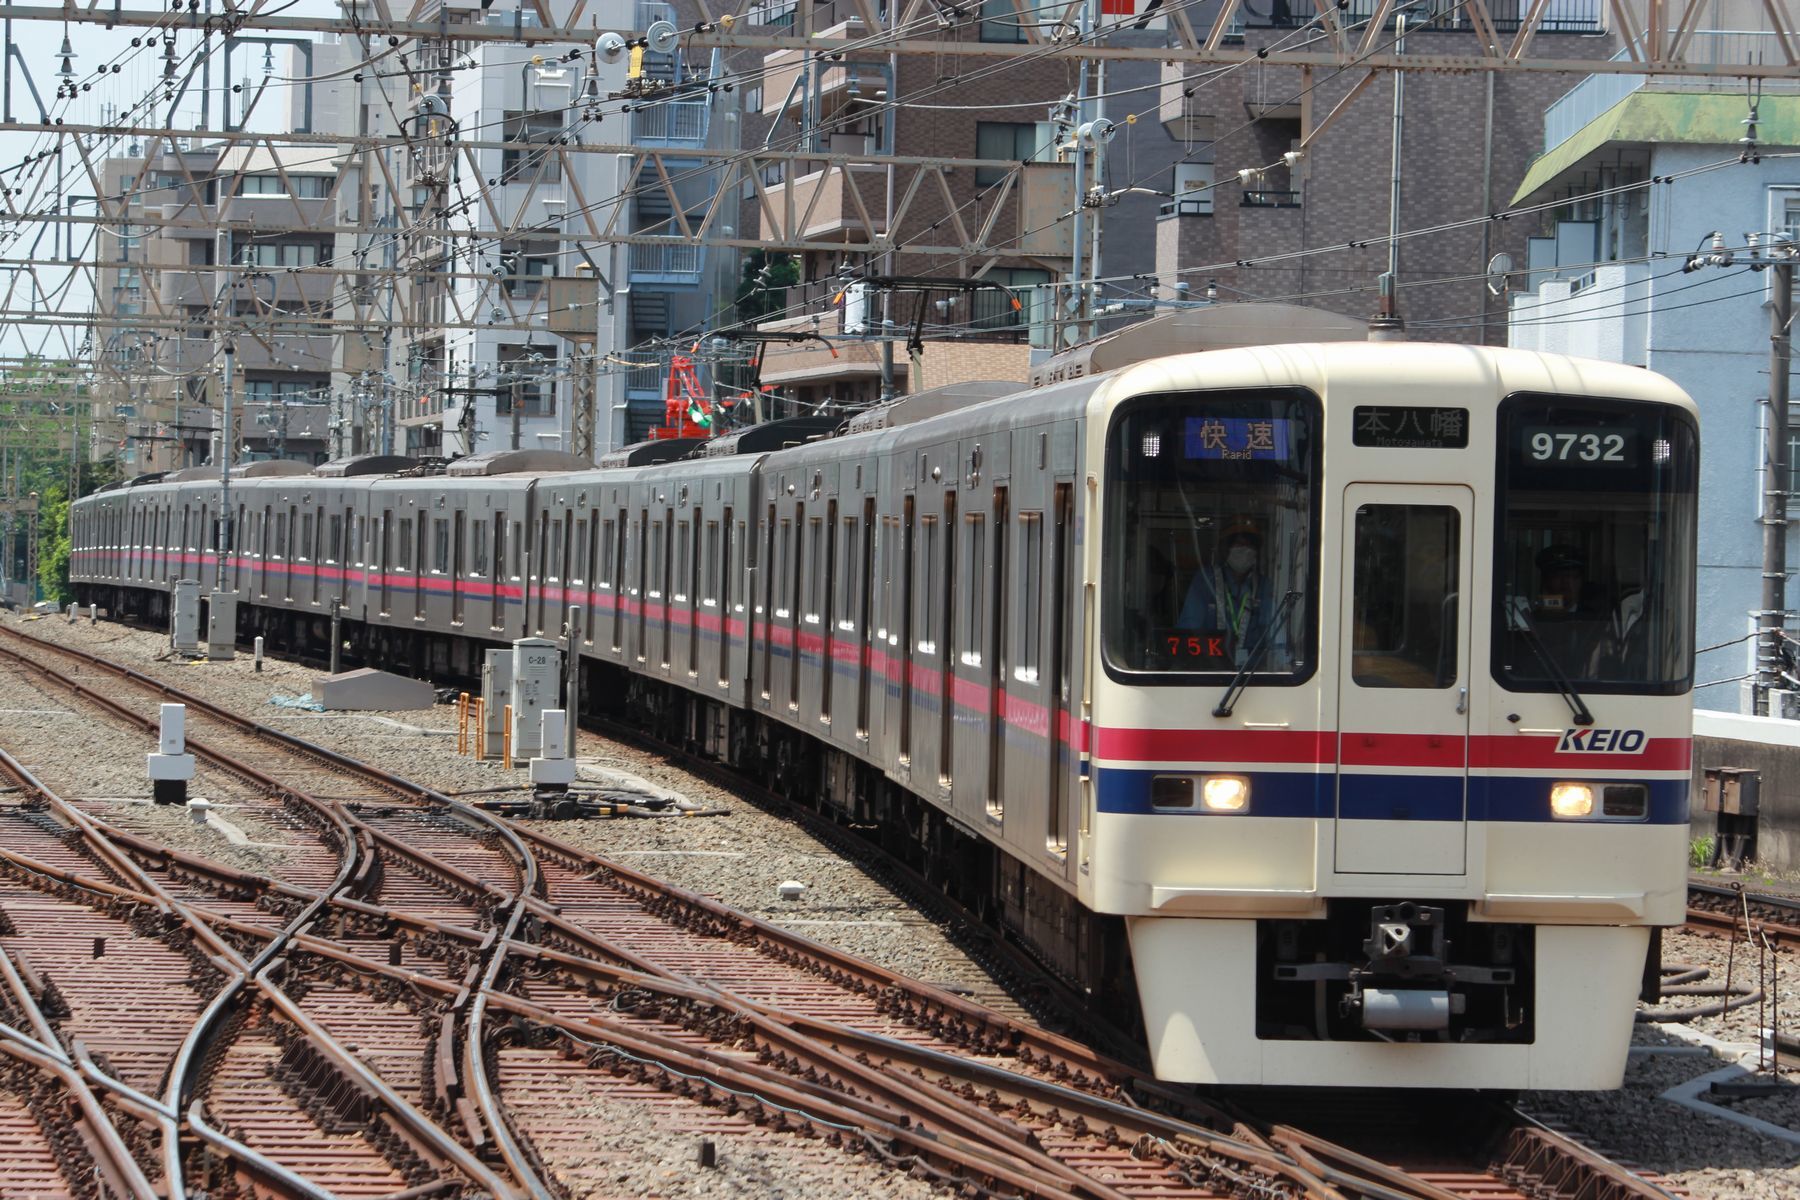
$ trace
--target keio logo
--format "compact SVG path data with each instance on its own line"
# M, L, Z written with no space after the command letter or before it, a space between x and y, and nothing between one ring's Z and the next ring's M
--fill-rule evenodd
M1557 749L1558 753L1631 754L1641 752L1647 739L1643 730L1595 728L1566 729L1563 733Z

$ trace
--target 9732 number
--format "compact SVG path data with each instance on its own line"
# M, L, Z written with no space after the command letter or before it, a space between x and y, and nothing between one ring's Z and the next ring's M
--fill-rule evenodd
M1529 459L1539 462L1565 461L1626 463L1626 438L1618 433L1538 431L1530 434L1528 452Z

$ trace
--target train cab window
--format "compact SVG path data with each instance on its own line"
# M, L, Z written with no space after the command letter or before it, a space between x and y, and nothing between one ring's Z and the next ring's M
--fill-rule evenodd
M1458 661L1458 602L1460 515L1454 507L1368 503L1355 510L1352 676L1358 686L1366 688L1447 688L1456 684Z
M1493 672L1498 681L1516 692L1558 691L1563 680L1582 693L1680 694L1688 689L1692 675L1698 444L1693 420L1679 409L1658 404L1521 394L1504 400L1499 411Z
M1108 434L1104 559L1112 566L1103 581L1105 657L1109 670L1162 675L1167 682L1204 673L1224 682L1246 667L1260 683L1291 686L1312 675L1317 637L1319 402L1309 393L1295 389L1262 389L1142 397L1123 405Z

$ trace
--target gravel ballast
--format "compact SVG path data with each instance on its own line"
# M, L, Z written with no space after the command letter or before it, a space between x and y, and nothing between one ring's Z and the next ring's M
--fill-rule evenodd
M842 858L787 817L772 815L647 753L582 731L577 756L588 767L628 772L707 807L723 807L726 816L544 823L544 831L652 875L707 895L910 976L947 985L1015 1009L981 964L866 870ZM1641 1026L1623 1088L1613 1093L1526 1094L1525 1108L1577 1136L1667 1178L1699 1200L1782 1200L1800 1195L1800 1148L1662 1099L1667 1090L1728 1065L1728 1061L1654 1026ZM318 671L269 659L262 674L252 673L250 659L188 666L160 660L167 638L107 623L67 625L61 618L27 624L28 634L86 649L447 793L472 793L516 783L524 774L455 755L453 707L368 715L299 713L270 704L272 695L305 695ZM629 1168L615 1158L639 1133L633 1129L618 1146L596 1146L590 1194L670 1185L689 1148L660 1147ZM69 773L91 794L147 795L139 758L134 789L126 787L127 768L106 766L89 745L85 769L79 747L70 749ZM707 1194L708 1182L781 1194L756 1160L756 1147L732 1147L733 1171L672 1185L674 1194ZM1707 966L1722 980L1730 943L1723 938L1670 930L1665 936L1665 961ZM27 736L40 758L53 755L56 738L69 738L69 716L8 716L5 743ZM1692 1022L1693 1030L1725 1043L1752 1046L1758 1035L1758 1011L1753 1007ZM1800 970L1783 954L1772 995L1785 1026L1800 1028ZM1737 1111L1800 1130L1800 1107L1788 1095L1736 1102ZM65 699L14 682L0 684L0 708L69 709ZM184 825L168 834L213 839L201 852L230 861L255 847L233 846L175 813ZM1733 977L1755 980L1756 956L1739 944ZM779 899L776 885L791 878L807 885L797 901ZM175 825L154 814L136 819Z

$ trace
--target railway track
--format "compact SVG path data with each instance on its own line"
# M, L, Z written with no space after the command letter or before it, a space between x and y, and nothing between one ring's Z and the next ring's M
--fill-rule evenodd
M1717 932L1758 933L1778 945L1800 945L1800 897L1756 893L1736 884L1725 886L1690 881L1688 888L1688 924L1692 927Z
M184 854L102 824L5 758L15 789L0 816L38 829L41 859L0 837L6 882L87 909L161 913L150 943L195 948L221 979L195 995L200 1011L164 1014L164 1038L183 1033L162 1090L183 1103L148 1104L163 1141L146 1149L141 1131L126 1158L173 1176L189 1170L228 1191L251 1180L278 1195L558 1195L580 1164L580 1134L568 1119L577 1098L656 1108L694 1131L758 1130L800 1157L857 1153L882 1167L989 1194L1100 1197L1265 1194L1445 1200L1448 1196L1642 1196L1643 1180L1597 1156L1541 1139L1530 1186L1507 1182L1501 1161L1408 1172L1286 1126L1262 1131L1075 1042L874 966L252 721L123 668L7 630L0 656L147 734L160 700L188 703L195 755L265 791L272 815L311 849L307 878L258 874ZM73 1057L75 1036L48 1018L47 1056ZM100 987L80 995L83 1012L102 1014L120 998ZM327 849L336 869L321 887L319 854ZM258 1088L279 1093L257 1114ZM30 950L40 938L0 935Z

